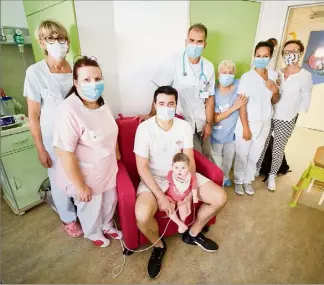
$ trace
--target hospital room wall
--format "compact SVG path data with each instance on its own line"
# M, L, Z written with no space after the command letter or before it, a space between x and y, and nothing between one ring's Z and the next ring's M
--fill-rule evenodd
M250 69L251 55L253 50L260 10L261 3L249 1L190 1L190 24L197 23L202 23L206 25L208 29L207 45L203 55L213 62L216 68L220 61L228 59L234 60L237 65L237 78Z
M189 1L90 1L75 1L76 16L82 53L97 57L102 68L105 81L105 95L115 115L120 112L124 115L129 116L149 112L155 88L151 82L152 74L156 72L163 60L176 52L183 50L189 21L188 15ZM90 10L97 13L89 13Z

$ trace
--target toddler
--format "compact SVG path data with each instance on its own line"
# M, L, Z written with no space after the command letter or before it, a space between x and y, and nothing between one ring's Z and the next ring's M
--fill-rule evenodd
M180 218L178 217L177 213L169 216L178 226L178 232L181 233L185 232L188 228L184 223L186 219L191 213L191 200L193 200L193 203L198 203L198 197L197 188L196 177L190 173L189 168L189 158L186 154L182 153L177 153L173 158L172 166L172 170L168 172L167 179L169 185L168 189L165 194L169 198L170 202L174 205L174 209L177 206Z

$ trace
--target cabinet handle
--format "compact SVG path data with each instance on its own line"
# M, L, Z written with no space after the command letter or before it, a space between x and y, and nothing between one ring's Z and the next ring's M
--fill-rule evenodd
M16 190L18 190L22 187L22 183L18 180L20 179L16 179L14 176L13 179Z
M23 139L25 140L18 141L13 143L13 145L17 144L21 144L24 143L28 141L28 139Z

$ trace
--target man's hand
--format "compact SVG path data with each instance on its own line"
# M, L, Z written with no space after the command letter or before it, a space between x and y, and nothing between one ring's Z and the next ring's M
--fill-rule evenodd
M203 137L203 141L206 141L210 136L212 132L212 128L211 124L206 123L202 130L201 135Z
M249 127L245 127L247 128L243 128L243 139L247 141L251 140L252 134Z
M150 114L147 115L138 115L133 119L139 119L140 124L141 122L147 120L153 116Z
M51 168L52 166L52 161L48 152L44 149L45 150L38 151L38 154L39 160L45 169L46 168Z
M235 101L233 105L234 110L238 110L239 109L248 102L248 97L245 96L245 94L239 94L239 95Z
M77 199L82 202L90 202L92 198L92 196L91 189L86 185L84 185L84 186L77 190Z
M279 89L275 82L269 79L265 82L265 85L268 89L274 93L278 92L279 90Z
M164 194L162 195L157 200L159 209L162 211L163 211L169 216L173 214L174 213L174 209L171 204L171 203L165 195Z

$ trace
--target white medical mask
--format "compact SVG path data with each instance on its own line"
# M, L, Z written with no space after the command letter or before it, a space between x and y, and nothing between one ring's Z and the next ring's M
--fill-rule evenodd
M66 55L68 50L68 46L67 43L61 44L56 40L53 44L50 44L46 42L46 49L49 55L50 54L54 59L59 60L63 59Z
M201 56L204 46L202 45L191 44L187 44L186 49L186 53L189 58L191 58L195 59Z
M297 54L291 53L289 54L284 56L284 61L286 65L292 65L297 64L300 59L300 54Z
M219 78L219 82L223 87L227 87L231 85L234 81L234 74L220 74Z
M158 119L162 120L163 121L168 121L174 118L175 117L175 113L176 109L174 108L166 107L162 106L158 106L156 111Z
M102 94L104 90L104 81L99 81L97 82L89 82L80 84L81 92L80 96L85 100L89 102L96 102Z

